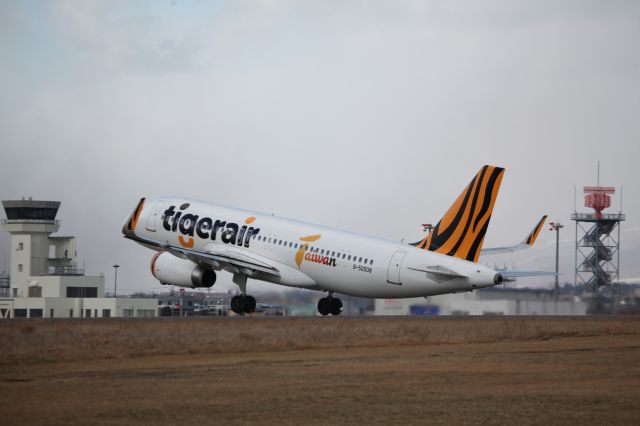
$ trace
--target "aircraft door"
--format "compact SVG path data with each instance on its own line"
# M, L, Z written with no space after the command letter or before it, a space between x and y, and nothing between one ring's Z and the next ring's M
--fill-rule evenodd
M150 208L149 214L147 216L146 225L146 229L149 231L156 232L156 226L161 208L161 203L155 202L157 203L152 204Z
M387 282L391 284L401 285L400 272L401 266L407 252L400 251L396 251L393 255L390 261L388 269Z

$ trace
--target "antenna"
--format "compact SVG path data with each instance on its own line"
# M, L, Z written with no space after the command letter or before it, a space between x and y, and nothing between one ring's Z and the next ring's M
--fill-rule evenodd
M597 164L597 185L599 188L600 176L600 162L598 159Z
M622 213L622 207L623 203L622 205L623 193L623 187L625 186L621 185L620 192L620 213Z
M578 212L577 211L577 206L576 201L577 199L576 186L574 183L574 213Z

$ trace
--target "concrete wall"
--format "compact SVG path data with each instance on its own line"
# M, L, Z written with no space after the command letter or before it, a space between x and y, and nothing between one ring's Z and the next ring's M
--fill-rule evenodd
M13 235L11 241L10 265L11 287L11 295L19 295L23 293L26 294L26 288L28 285L28 278L31 272L31 236L20 234L18 235ZM12 289L17 287L17 293Z
M66 297L68 287L97 287L97 297L104 297L104 293L105 285L103 276L34 276L28 277L21 277L22 281L14 284L13 279L11 283L12 287L17 289L17 293L12 292L11 296L20 297L29 297L29 287L40 287L40 297Z
M43 318L101 318L106 316L111 317L157 317L158 299L120 298L46 298L42 298L30 298L0 299L0 310L4 309L8 310L8 318L15 318L15 310L25 309L27 317L31 317L34 309L41 310Z

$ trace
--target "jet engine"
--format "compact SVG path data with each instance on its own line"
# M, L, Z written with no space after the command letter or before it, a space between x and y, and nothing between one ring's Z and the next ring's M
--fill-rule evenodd
M157 252L154 256L151 262L151 269L152 275L162 283L176 286L192 288L209 288L213 286L216 280L216 272L212 269L203 267L187 259L179 258L167 252Z

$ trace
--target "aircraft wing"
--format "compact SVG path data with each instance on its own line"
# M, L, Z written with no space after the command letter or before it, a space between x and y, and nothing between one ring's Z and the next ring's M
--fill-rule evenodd
M198 264L203 264L216 269L225 269L229 267L237 269L238 272L247 271L246 275L251 275L250 271L258 271L278 276L280 276L278 269L271 265L263 261L243 253L229 250L218 250L214 248L203 251L188 249L137 236L124 236L152 249L160 249L168 252L180 258L188 259Z
M480 255L488 255L504 253L510 253L520 251L532 247L539 233L542 228L547 217L547 215L544 215L534 228L521 243L516 245L505 247L485 248L481 250Z

